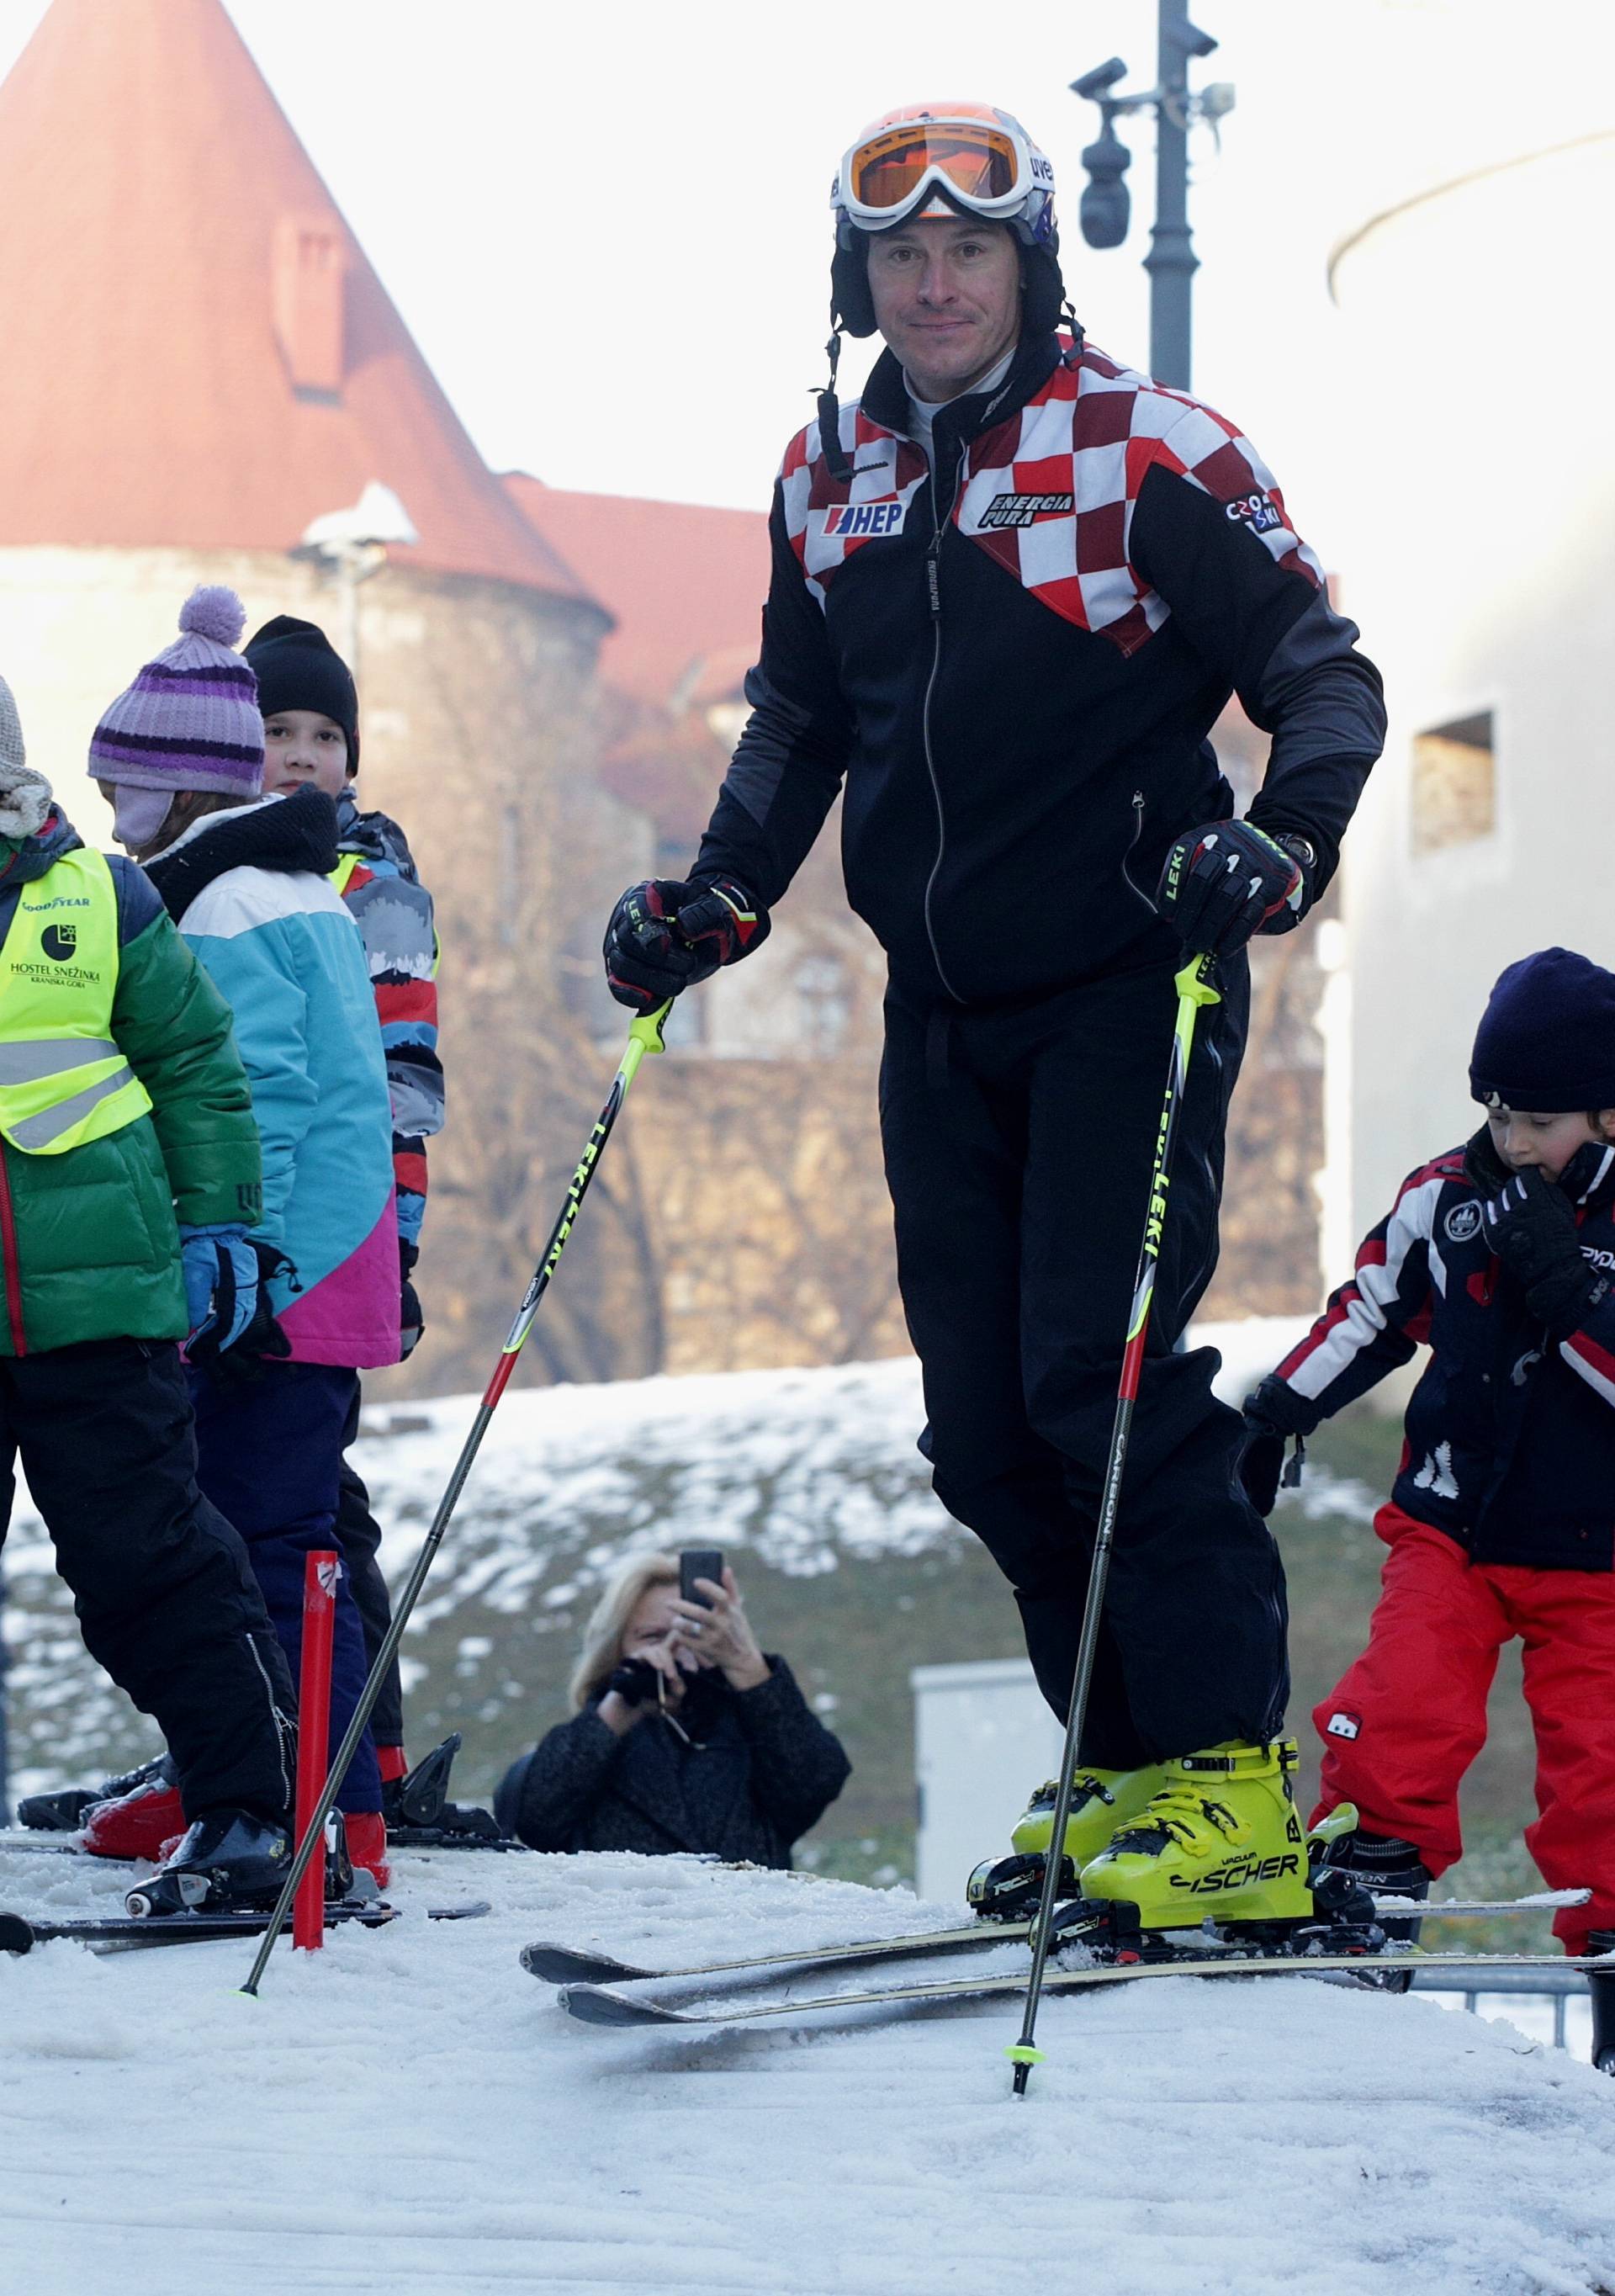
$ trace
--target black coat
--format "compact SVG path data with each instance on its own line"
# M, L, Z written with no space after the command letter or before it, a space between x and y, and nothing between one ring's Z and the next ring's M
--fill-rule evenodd
M718 1677L701 1677L695 1710L680 1718L693 1745L659 1716L647 1716L620 1738L611 1732L593 1705L553 1730L507 1772L495 1798L500 1823L535 1849L549 1851L619 1850L653 1854L694 1852L788 1869L791 1846L835 1800L851 1770L840 1742L811 1714L785 1661L769 1654L770 1677L753 1689L735 1693Z

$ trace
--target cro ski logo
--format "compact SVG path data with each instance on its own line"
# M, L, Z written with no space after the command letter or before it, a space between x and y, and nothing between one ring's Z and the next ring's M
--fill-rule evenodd
M1460 1202L1448 1212L1444 1222L1446 1235L1455 1243L1461 1243L1472 1239L1480 1230L1481 1224L1481 1210L1479 1203L1472 1200Z
M901 532L908 504L899 498L892 497L878 501L833 505L825 513L824 533L827 537L846 540L882 537Z

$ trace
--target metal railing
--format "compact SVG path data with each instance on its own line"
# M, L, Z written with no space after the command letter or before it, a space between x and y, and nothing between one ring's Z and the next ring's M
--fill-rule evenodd
M1467 1980L1457 1973L1420 1969L1414 1975L1413 1990L1462 1994L1465 2011L1475 2014L1480 1997L1515 1994L1551 1998L1553 2005L1554 2046L1562 2050L1566 2046L1566 2001L1572 1996L1585 1992L1586 1980L1581 1972L1569 1969L1562 1971L1491 1971L1482 1981Z

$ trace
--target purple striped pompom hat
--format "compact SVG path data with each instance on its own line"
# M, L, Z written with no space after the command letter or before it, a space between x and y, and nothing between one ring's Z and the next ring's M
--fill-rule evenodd
M224 792L248 801L261 791L264 759L263 730L253 670L234 647L244 628L245 611L235 592L223 586L206 586L193 591L179 615L180 638L143 667L133 683L103 713L90 743L89 773L99 779L145 789Z

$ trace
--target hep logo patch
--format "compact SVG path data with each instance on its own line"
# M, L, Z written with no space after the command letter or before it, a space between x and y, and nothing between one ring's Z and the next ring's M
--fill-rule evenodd
M1444 1223L1445 1233L1449 1240L1455 1243L1462 1243L1472 1239L1481 1226L1481 1210L1478 1202L1471 1201L1459 1203L1449 1211Z
M1070 515L1075 504L1071 492L1012 492L995 496L980 519L980 531L1029 528L1040 516Z
M75 955L77 951L77 927L72 922L48 925L41 933L41 945L45 955L57 963L66 963Z
M1225 514L1231 521L1247 522L1254 533L1260 534L1278 529L1284 524L1283 515L1267 491L1258 491L1235 499L1226 505Z
M832 506L825 513L824 532L827 537L848 539L878 537L894 535L902 531L907 504L895 497L879 501Z
M1359 1715L1347 1710L1337 1710L1331 1715L1325 1727L1325 1734L1340 1739L1355 1741L1360 1736L1363 1720Z

